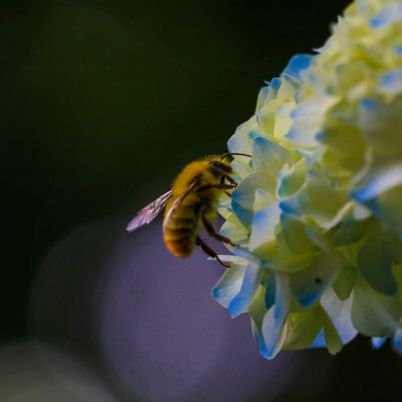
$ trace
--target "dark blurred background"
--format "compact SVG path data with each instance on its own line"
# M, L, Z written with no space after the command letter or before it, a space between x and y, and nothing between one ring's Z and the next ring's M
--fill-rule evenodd
M209 291L223 271L198 251L191 260L177 261L164 250L158 223L129 236L123 230L134 211L169 188L171 180L184 164L204 154L225 152L226 142L237 126L253 115L258 89L268 80L279 74L293 54L307 52L322 45L329 34L329 26L349 2L337 0L317 1L169 1L7 1L0 7L0 146L2 181L0 299L0 401L205 401L305 401L400 400L392 395L402 376L402 360L387 346L373 353L366 338L355 341L335 358L322 351L284 353L272 362L261 359L251 336L248 317L230 320L223 308L210 300Z

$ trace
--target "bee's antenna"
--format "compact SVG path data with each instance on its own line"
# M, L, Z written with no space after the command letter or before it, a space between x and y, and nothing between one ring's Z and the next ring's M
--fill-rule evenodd
M226 153L221 156L221 160L222 160L229 156L236 155L244 156L249 157L251 158L252 156L248 154L242 153Z

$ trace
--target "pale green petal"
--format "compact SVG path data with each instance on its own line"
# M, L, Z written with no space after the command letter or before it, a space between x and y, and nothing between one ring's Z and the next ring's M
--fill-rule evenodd
M280 217L281 227L281 232L283 237L289 248L292 252L296 254L309 255L313 252L315 247L314 244L308 236L307 236L305 224L293 218L289 215L282 213Z
M220 229L220 233L224 236L230 238L234 243L238 243L243 241L247 239L249 232L242 224L237 217L233 213L228 216L223 224Z
M344 216L341 222L339 222L339 225L333 240L335 246L341 246L357 242L365 235L370 219L360 220L355 220L354 215L347 215L349 216Z
M377 337L386 336L390 336L394 333L395 329L398 324L400 316L400 304L399 297L395 296L385 296L371 288L363 279L359 279L356 284L352 294L353 300L351 314L353 325L359 332L365 335Z
M275 203L276 199L274 195L260 188L255 191L254 200L254 205L253 210L256 212L269 206Z
M330 317L323 311L323 321L325 341L329 352L332 354L336 354L341 350L343 345L340 336L337 331Z
M281 85L282 81L278 78L274 78L270 83L266 83L269 84L261 89L258 95L256 108L256 112L258 112L264 105L269 103L277 97L278 91Z
M321 171L310 169L305 183L301 189L296 194L281 201L280 206L284 212L300 218L307 216L323 227L330 223L348 200L346 194L340 193L334 190L329 181L323 175Z
M342 168L348 171L352 174L356 171L361 169L364 163L365 147L365 143L362 137L360 129L353 120L354 116L349 116L350 112L350 108L348 104L338 104L331 112L331 114L325 124L323 130L319 133L318 138L320 142L328 147L327 152L330 151L335 159L337 158Z
M276 193L278 198L285 198L290 196L300 189L304 182L306 176L307 168L304 158L300 160L291 166L285 165L278 174L278 183Z
M402 124L402 105L400 102L393 104L385 103L377 99L366 97L360 103L359 123L366 141L372 146L376 153L389 153L393 154L402 152L402 138L401 134Z
M293 123L291 116L291 114L296 104L292 101L290 102L284 103L277 109L275 122L273 135L277 138L283 139L284 135L288 133Z
M357 265L361 274L372 288L380 292L385 295L394 295L397 291L397 285L392 273L393 257L390 250L388 248L389 239L384 234L380 225L375 222L372 222L367 232L365 243L359 251L357 255Z
M283 233L279 230L277 234L277 239L276 243L271 243L270 247L258 249L254 252L254 255L259 257L261 265L268 269L281 272L292 273L304 270L311 262L313 255L312 253L298 254L292 252L283 236Z
M274 136L276 131L278 131L275 127L279 124L276 120L278 108L280 110L281 107L289 103L289 99L276 99L271 101L267 103L260 108L256 117L259 127L261 131L264 135ZM292 124L292 121L289 116L286 120L287 124Z
M264 137L256 137L253 144L252 158L255 170L265 172L275 178L284 165L293 165L293 158L290 152L285 148L276 142Z
M386 192L375 199L368 204L369 207L373 212L383 223L386 227L389 232L394 232L396 237L402 242L402 207L401 203L402 195L402 186L398 186Z
M358 273L357 272L357 268L352 265L344 265L341 269L333 284L333 289L340 300L344 300L348 299L351 294L356 282Z
M307 348L310 346L322 328L323 324L321 318L318 305L316 307L305 311L290 313L287 322L287 330L284 349L289 350L295 350Z

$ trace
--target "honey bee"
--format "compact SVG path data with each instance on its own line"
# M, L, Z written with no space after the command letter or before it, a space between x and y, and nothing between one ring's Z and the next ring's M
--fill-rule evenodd
M139 211L125 228L129 233L154 220L166 205L163 223L163 236L165 244L170 253L179 258L189 257L192 253L195 246L200 246L205 253L214 258L225 267L230 267L219 258L217 253L200 238L199 233L202 226L209 235L219 241L237 247L232 241L218 232L213 223L217 215L217 205L223 192L229 194L237 186L237 182L232 177L234 173L231 164L234 155L241 155L250 157L250 155L238 153L226 153L222 155L211 155L186 165L173 182L172 189L159 197Z

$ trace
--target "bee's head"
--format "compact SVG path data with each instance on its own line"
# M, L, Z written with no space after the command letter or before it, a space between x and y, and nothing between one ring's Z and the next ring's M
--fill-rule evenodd
M233 170L231 164L234 158L233 155L241 155L250 157L252 156L247 154L233 153L226 153L222 155L213 155L208 158L209 162L208 163L208 169L214 176L219 177L226 176L230 176L233 174Z
M208 162L208 171L214 175L214 176L219 177L231 175L233 174L233 170L230 163L234 159L232 158L226 158L222 159L222 156L219 155L215 156L216 155L212 156Z

